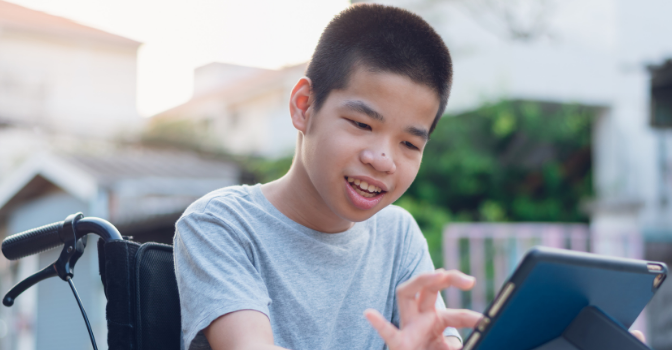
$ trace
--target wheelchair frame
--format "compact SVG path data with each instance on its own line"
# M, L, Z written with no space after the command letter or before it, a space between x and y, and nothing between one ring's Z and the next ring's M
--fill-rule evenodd
M2 251L6 258L15 260L62 245L62 251L57 261L16 284L3 298L3 305L10 307L16 298L27 289L45 279L57 276L70 285L87 327L93 348L98 349L88 318L72 281L74 266L83 253L86 246L88 233L102 237L98 242L99 269L107 300L106 313L108 334L107 341L109 350L136 349L151 350L155 349L180 350L181 332L179 298L172 257L172 246L153 242L142 244L124 238L112 224L105 220L77 213L68 216L65 220L29 230L9 236L2 242Z

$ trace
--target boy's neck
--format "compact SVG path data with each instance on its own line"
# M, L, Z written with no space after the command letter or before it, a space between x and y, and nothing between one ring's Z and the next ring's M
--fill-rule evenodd
M355 224L338 216L331 211L315 188L299 161L295 160L287 174L279 179L262 185L261 188L264 195L275 208L292 220L302 225L314 230L326 233L336 233L346 231Z

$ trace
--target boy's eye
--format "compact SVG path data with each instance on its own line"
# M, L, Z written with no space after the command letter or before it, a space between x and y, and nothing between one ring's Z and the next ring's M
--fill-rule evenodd
M407 141L403 141L402 144L403 144L410 149L414 150L418 150L420 149L411 143Z
M369 125L359 122L352 120L351 121L356 127L367 130L371 130L371 127Z

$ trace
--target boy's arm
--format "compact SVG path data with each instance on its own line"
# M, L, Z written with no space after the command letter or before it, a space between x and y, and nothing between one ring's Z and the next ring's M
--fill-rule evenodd
M241 310L253 310L262 315L269 314L270 298L262 278L250 259L249 240L227 221L208 212L192 212L183 216L176 224L176 232L174 240L174 248L175 270L180 299L184 348L189 349L198 332L211 326L224 315L232 315ZM216 333L227 334L229 328L221 329L215 325ZM223 337L225 339L238 339L234 337ZM265 322L270 323L264 315Z
M260 312L252 310L242 310L227 314L218 318L214 321L208 327L204 329L204 333L210 345L213 350L281 350L282 348L274 345L273 336L270 322L266 315Z

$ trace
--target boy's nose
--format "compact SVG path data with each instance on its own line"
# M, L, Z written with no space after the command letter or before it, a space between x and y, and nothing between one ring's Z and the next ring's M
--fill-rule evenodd
M393 174L396 170L396 165L391 157L389 152L376 151L372 150L363 150L360 155L360 159L362 163L370 165L376 170L380 172L384 172L389 174Z

